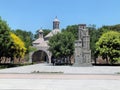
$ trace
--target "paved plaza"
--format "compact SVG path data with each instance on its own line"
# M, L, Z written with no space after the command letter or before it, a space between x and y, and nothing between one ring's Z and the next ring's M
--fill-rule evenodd
M0 79L0 90L120 90L120 81L118 80L79 80L69 79L70 80L63 79L65 80L59 79Z
M49 73L57 73L72 74L113 74L120 73L120 67L118 66L96 66L86 67L82 67L66 66L54 66L46 64L34 64L36 65L31 65L19 67L12 68L6 69L2 69L1 68L0 73L34 73L32 72L46 73L46 72Z
M118 75L68 75L52 74L21 74L0 74L0 90L120 90L120 76Z
M46 64L38 64L34 65L24 66L22 67L12 68L0 70L0 90L120 90L120 75L116 73L120 72L120 68L119 66L113 67L115 66L107 66L101 67L97 66L89 67L80 67L62 66L50 66ZM30 73L34 71L36 71L34 70L41 72L39 73ZM58 72L64 72L62 73L56 73ZM54 72L55 73L50 73L50 72Z

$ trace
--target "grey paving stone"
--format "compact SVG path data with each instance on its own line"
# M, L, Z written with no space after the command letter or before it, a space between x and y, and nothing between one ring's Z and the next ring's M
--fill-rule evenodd
M55 80L51 79L0 79L0 90L3 90L1 89L6 90L120 90L120 81L118 80L61 80L53 79Z
M115 74L119 72L120 74L120 67L118 66L99 66L85 67L80 67L66 66L50 66L46 64L34 64L36 65L32 65L19 67L4 69L2 69L1 68L0 73L30 73L39 71L40 72L44 72L42 73L47 72L54 72L58 73L61 72L59 73L63 72L65 74Z

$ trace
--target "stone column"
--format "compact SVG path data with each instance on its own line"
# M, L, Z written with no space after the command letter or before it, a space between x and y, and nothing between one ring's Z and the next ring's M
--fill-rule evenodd
M32 63L32 56L34 52L30 52L29 55L29 63Z
M48 54L49 64L51 64L51 57L52 55L50 51L48 51Z

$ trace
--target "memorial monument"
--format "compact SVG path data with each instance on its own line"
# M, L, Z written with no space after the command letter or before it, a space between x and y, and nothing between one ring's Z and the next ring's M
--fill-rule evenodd
M90 42L90 37L89 32L86 26L86 24L79 24L78 27L78 40L75 41L75 55L74 53L75 57L75 61L74 66L91 66L92 65L91 62L91 57Z

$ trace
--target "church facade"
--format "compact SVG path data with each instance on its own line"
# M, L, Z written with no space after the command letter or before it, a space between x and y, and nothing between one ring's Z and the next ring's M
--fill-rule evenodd
M48 43L49 38L56 34L61 32L59 28L59 24L60 24L59 20L56 18L58 17L56 17L53 22L53 30L44 37L43 38L43 33L44 33L42 29L39 30L39 38L36 40L32 42L34 43L32 43L34 48L38 49L36 50L38 51L32 52L29 54L29 61L32 62L40 61L40 55L44 58L42 59L47 59L45 61L49 63L51 63L51 58L52 54L51 53L48 49L49 48ZM43 55L44 54L46 55Z

